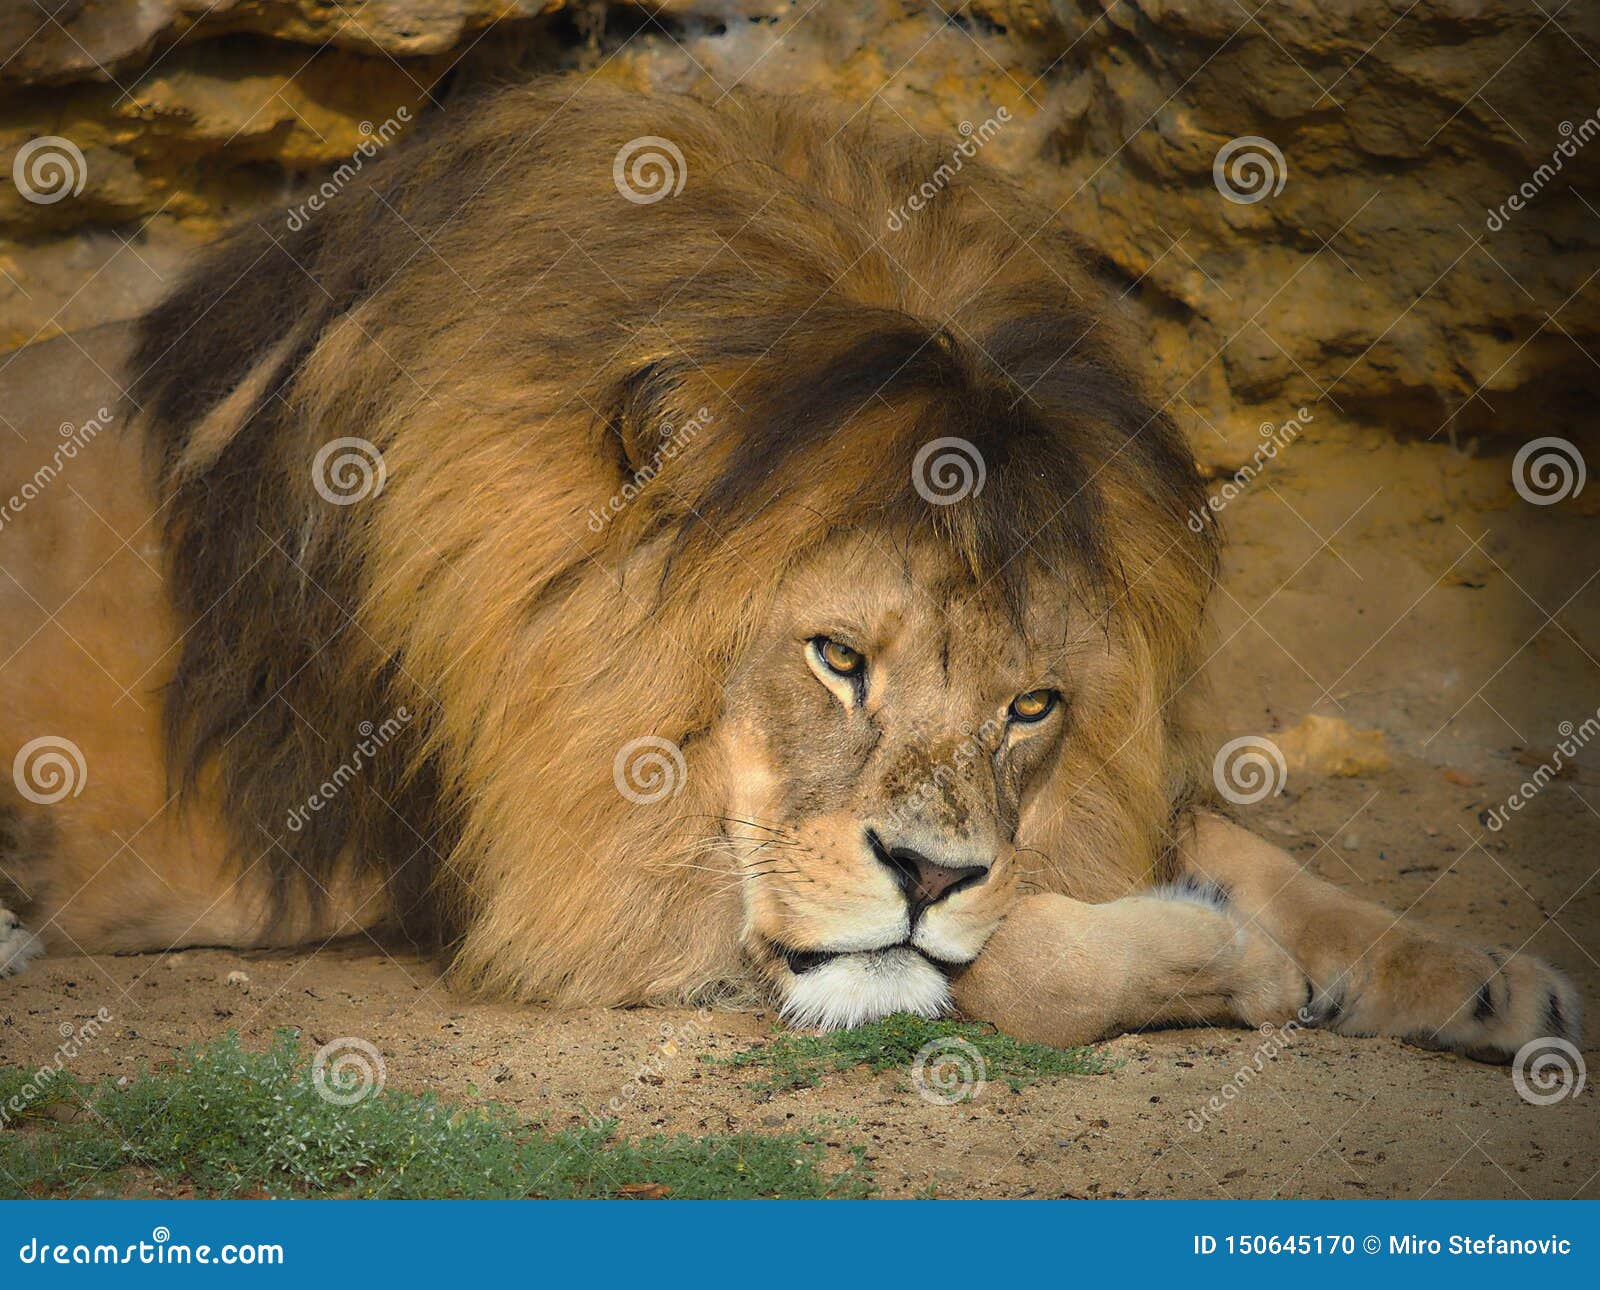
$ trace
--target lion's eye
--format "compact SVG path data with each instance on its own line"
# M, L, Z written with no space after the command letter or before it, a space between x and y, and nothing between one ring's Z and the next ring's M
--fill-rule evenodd
M819 636L812 639L811 643L819 659L826 668L837 675L848 678L859 676L864 670L866 661L863 654L829 637Z
M1040 721L1053 710L1059 699L1057 692L1047 689L1041 689L1019 695L1011 702L1009 715L1015 721L1029 723Z

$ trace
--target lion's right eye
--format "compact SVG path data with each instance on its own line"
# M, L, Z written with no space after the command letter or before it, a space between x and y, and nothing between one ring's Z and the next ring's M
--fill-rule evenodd
M846 678L858 677L864 670L866 662L865 656L852 648L826 636L813 637L810 643L822 665L836 675Z
M1055 707L1060 695L1049 689L1040 689L1018 695L1012 702L1009 709L1009 714L1012 720L1024 723L1035 723L1043 720Z

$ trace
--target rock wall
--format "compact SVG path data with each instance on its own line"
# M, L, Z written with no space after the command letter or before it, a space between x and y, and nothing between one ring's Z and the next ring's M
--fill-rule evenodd
M737 82L777 90L815 89L970 149L1023 175L1083 238L1146 329L1173 409L1190 428L1202 463L1231 470L1251 455L1259 423L1281 424L1297 410L1429 439L1526 438L1585 421L1600 365L1600 311L1592 282L1600 249L1600 6L1541 7L1515 0L1277 0L1260 7L1231 0L819 0L675 0L647 7L529 0L25 0L0 10L0 220L0 348L137 311L163 290L186 251L241 214L291 207L296 187L486 84L539 71L574 68L637 85L716 92Z
M1059 57L1048 77L1052 149L1071 191L1066 213L1140 290L1164 333L1160 351L1192 376L1183 396L1204 406L1221 406L1224 391L1245 403L1331 405L1337 411L1427 436L1534 431L1552 415L1583 414L1595 381L1599 293L1583 290L1600 257L1600 7L1575 5L1550 21L1538 6L1509 0L1286 1L1259 7L1228 0L1072 0L1055 4L1047 21L1023 0L1012 24L1040 32L1035 43ZM1542 167L1551 175L1521 211L1500 210Z

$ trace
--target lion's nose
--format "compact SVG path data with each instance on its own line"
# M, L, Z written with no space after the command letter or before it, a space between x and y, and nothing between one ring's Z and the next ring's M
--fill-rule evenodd
M979 884L987 877L990 867L986 864L955 865L936 860L917 850L906 846L889 846L874 832L869 832L868 839L875 856L895 877L912 908L914 918L924 909L956 892Z

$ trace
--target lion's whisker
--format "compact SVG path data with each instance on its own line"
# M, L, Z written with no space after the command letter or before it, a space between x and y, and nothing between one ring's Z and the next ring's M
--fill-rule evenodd
M740 824L755 828L781 836L787 835L790 831L780 826L774 826L758 821L732 816L715 817L726 823Z
M669 863L660 863L650 866L652 869L661 870L687 869L717 874L724 877L730 876L729 870L684 862L671 862Z

